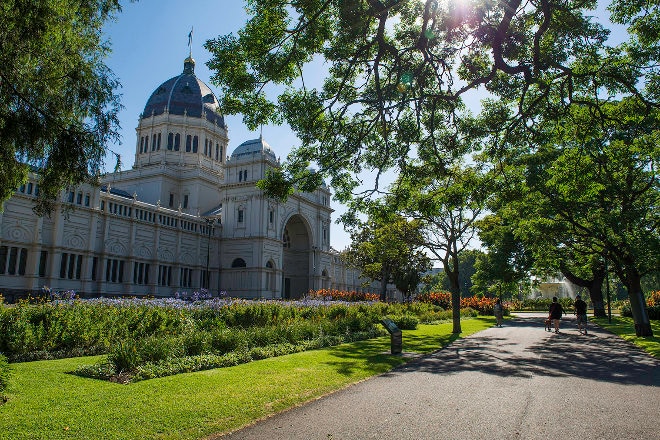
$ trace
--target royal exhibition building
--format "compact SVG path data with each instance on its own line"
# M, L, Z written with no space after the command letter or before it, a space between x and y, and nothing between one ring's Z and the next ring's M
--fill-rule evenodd
M331 192L325 185L310 193L295 193L285 202L265 197L256 184L269 170L280 166L275 151L263 138L245 141L232 149L223 116L218 111L218 99L207 85L195 75L195 61L189 57L184 60L183 72L157 86L150 96L138 121L134 163L132 169L105 175L100 186L82 185L63 192L59 204L49 217L37 217L33 212L35 198L38 194L37 175L33 175L5 204L0 216L0 292L8 299L42 291L45 286L57 291L74 291L81 297L134 295L164 297L206 289L214 295L224 292L233 297L299 299L311 289L363 290L359 273L346 267L330 244Z

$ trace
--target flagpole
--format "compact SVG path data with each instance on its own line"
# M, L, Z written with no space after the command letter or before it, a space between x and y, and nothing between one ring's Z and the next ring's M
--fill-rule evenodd
M191 30L188 36L189 55L190 58L192 58L192 47L193 33L194 29L195 28L191 27Z

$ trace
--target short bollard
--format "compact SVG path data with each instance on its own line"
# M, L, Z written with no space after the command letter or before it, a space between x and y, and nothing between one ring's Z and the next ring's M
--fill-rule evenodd
M381 322L390 334L391 338L391 354L402 354L402 332L392 320L385 318Z

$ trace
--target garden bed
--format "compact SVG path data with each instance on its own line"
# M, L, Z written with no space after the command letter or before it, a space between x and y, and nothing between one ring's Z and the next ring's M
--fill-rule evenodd
M321 291L301 301L252 301L218 298L201 301L187 301L179 299L77 299L31 302L23 301L11 306L0 305L0 350L13 362L50 359L95 354L104 354L98 364L79 366L72 373L82 376L124 383L188 372L237 365L251 361L377 337L386 334L379 322L385 317L392 319L401 329L414 329L419 322L436 322L451 319L451 312L431 303L392 304L369 301L359 295ZM476 316L476 310L466 309L463 316ZM338 301L333 297L338 294L344 299ZM345 301L346 297L357 301Z

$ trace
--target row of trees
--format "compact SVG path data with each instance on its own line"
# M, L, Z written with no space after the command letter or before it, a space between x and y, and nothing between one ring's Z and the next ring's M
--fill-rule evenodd
M302 141L281 170L261 184L270 196L285 197L295 189L313 190L323 177L329 178L339 200L351 206L348 224L356 225L356 211L366 215L367 232L355 236L357 253L373 242L380 227L400 224L400 237L408 236L414 221L419 232L408 244L417 243L442 263L455 300L460 296L458 257L478 231L489 256L479 262L485 272L498 273L502 284L514 284L531 274L564 273L568 278L589 288L595 305L602 311L601 285L605 261L628 289L637 335L651 335L640 283L641 276L660 267L657 163L659 132L660 38L659 1L615 1L609 6L610 21L628 27L623 43L608 44L609 30L593 18L596 0L475 0L467 2L402 0L277 0L247 1L251 19L237 35L226 35L206 43L214 58L207 64L216 72L212 80L223 89L222 108L229 113L243 113L247 126L286 121ZM308 89L304 80L305 64L322 57L329 69L321 87ZM484 98L477 114L466 109L463 98L478 90ZM285 84L284 92L271 100L264 87L269 83ZM396 181L384 189L380 183L385 172L396 173ZM375 175L369 188L361 178L367 170ZM455 311L454 332L460 331L459 310ZM311 161L321 169L315 175L307 170Z

